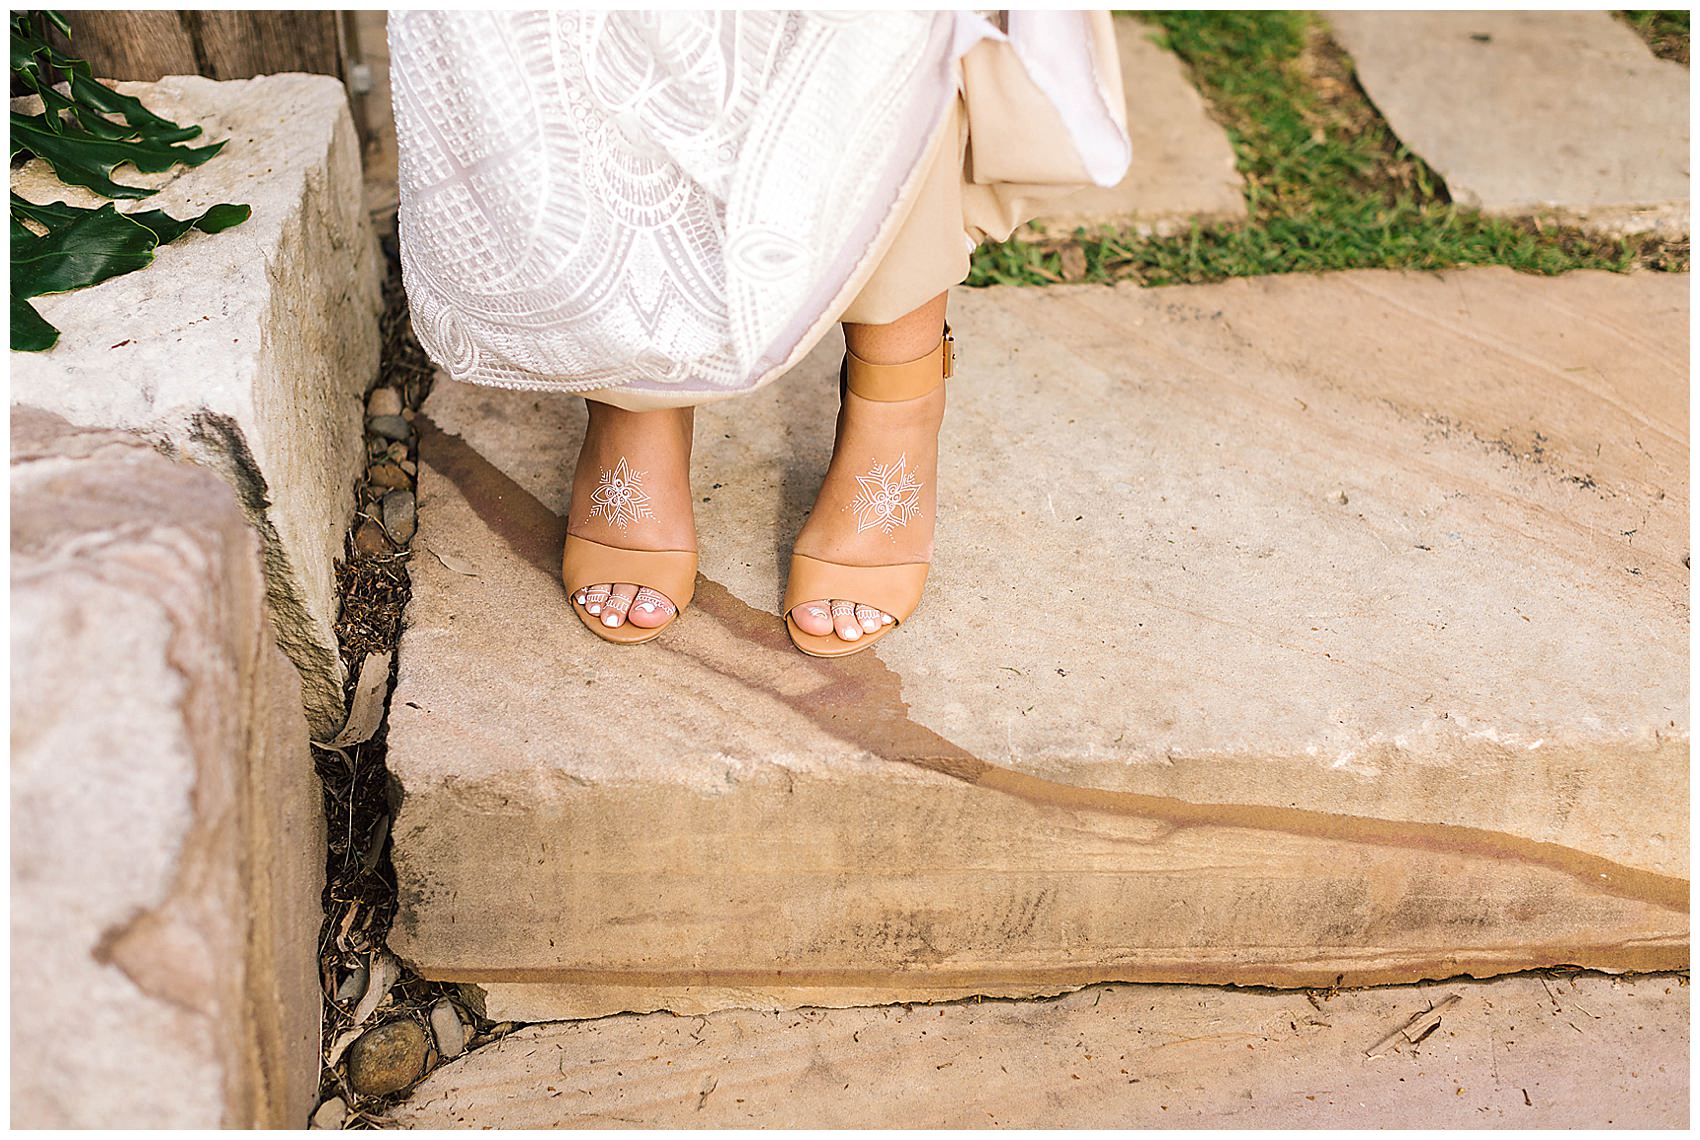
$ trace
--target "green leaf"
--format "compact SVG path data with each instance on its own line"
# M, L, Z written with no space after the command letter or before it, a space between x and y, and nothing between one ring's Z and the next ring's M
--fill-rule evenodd
M143 173L163 172L179 165L196 167L221 151L223 142L197 147L174 145L202 134L200 126L181 126L152 112L139 101L95 80L88 62L61 54L45 37L39 17L69 37L71 25L61 13L14 11L9 34L14 90L34 91L43 101L42 115L12 114L10 155L32 155L47 161L61 181L93 190L106 197L133 200L152 196L156 190L117 182L113 172L126 164ZM28 298L85 287L147 266L158 247L194 229L213 234L239 224L252 215L247 204L220 203L191 218L178 219L159 209L121 214L112 203L93 209L60 202L32 203L13 193L11 215L12 349L38 352L54 345L60 335L31 305ZM26 221L47 231L38 235ZM68 95L54 86L66 82Z
M223 148L223 141L195 149L144 140L113 140L99 138L78 127L67 124L56 134L41 117L12 113L11 119L13 156L24 149L49 162L58 178L68 184L84 186L110 198L130 199L151 196L156 190L114 182L110 176L117 167L127 164L142 172L160 172L179 164L199 166Z
M39 236L23 225L18 216L14 214L11 218L10 241L12 256L16 256Z
M220 232L246 221L252 212L248 205L224 203L212 206L194 219L174 219L162 211L134 211L124 216L154 232L160 244L168 244L192 229L211 234Z
M91 77L73 74L70 83L71 94L75 100L99 112L120 115L142 138L163 143L180 142L200 135L203 129L197 125L180 126L149 111L135 98L122 94ZM86 127L91 127L90 116L79 114L79 120Z
M41 316L28 301L14 293L11 299L11 321L10 346L13 351L44 351L54 346L60 333Z
M151 230L162 244L167 244L193 228L209 234L220 232L243 222L251 215L251 208L244 204L223 203L212 206L198 216L187 219L176 219L160 210L128 212L124 217ZM33 203L14 193L10 198L15 227L18 217L27 218L50 230L56 230L98 211L92 208L76 207L63 202ZM25 229L30 238L36 236Z
M82 215L98 212L96 208L75 207L61 201L43 204L30 201L13 192L11 196L11 212L14 222L20 217L33 221L50 230L69 224Z
M158 240L153 231L124 217L109 203L25 244L14 240L11 263L12 294L26 298L80 288L145 267L152 261Z

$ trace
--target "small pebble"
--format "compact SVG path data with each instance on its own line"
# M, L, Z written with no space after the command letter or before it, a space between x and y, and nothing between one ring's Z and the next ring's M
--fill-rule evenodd
M416 507L414 494L408 490L394 490L385 495L382 501L382 513L383 525L392 540L401 545L411 541L416 529Z
M415 1021L404 1019L376 1027L363 1034L350 1048L348 1056L348 1075L350 1083L357 1092L367 1096L383 1095L403 1089L419 1077L426 1060L427 1044L425 1033Z
M417 476L417 465L414 461L403 458L397 461L397 465L409 476Z
M340 1130L347 1119L348 1112L346 1104L340 1097L333 1097L320 1105L314 1113L311 1120L311 1128L323 1130Z
M382 453L387 456L390 461L400 464L407 462L407 447L405 443L393 442L385 446Z
M466 1040L466 1028L453 1004L447 998L438 1000L431 1008L429 1018L438 1051L445 1059L457 1057L464 1051Z
M367 415L373 417L402 415L403 403L400 394L395 388L380 387L373 390L367 400Z
M368 428L370 432L385 439L396 441L405 441L411 434L411 425L400 415L374 416L368 420Z
M373 485L388 489L407 489L411 487L411 481L408 474L397 464L387 461L368 468L367 479Z
M359 554L370 556L386 555L393 552L393 547L385 533L383 527L373 520L367 519L361 523L355 534L353 545Z

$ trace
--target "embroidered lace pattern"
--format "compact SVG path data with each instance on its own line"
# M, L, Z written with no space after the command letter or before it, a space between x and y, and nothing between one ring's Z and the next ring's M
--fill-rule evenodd
M903 12L397 11L389 21L400 166L402 264L416 331L427 352L455 378L505 387L581 391L614 388L731 393L752 387L782 364L846 282L883 222L951 93L950 14Z

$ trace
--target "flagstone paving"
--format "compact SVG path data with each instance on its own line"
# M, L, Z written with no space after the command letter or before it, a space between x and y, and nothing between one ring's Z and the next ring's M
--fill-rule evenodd
M1244 221L1248 213L1234 151L1222 126L1212 119L1178 57L1152 42L1153 27L1137 19L1119 16L1115 22L1133 159L1126 176L1114 188L1090 188L1066 199L1037 223L1051 234L1066 233L1077 227L1125 227L1162 236L1184 231L1195 219L1201 223Z
M1688 987L1674 976L1545 978L1521 975L1484 982L1450 982L1325 995L1180 986L1101 986L1052 1000L782 1012L727 1011L700 1017L633 1015L528 1027L431 1074L392 1115L406 1128L603 1126L694 1127L1682 1127L1687 1123Z
M1499 215L1550 213L1607 232L1655 231L1686 237L1688 223L1689 71L1679 63L1657 59L1635 32L1603 11L1503 12L1356 12L1329 12L1336 38L1352 57L1359 80L1398 138L1442 175L1454 200Z
M1575 273L1547 280L1491 269L1425 275L1367 271L1151 290L1097 286L953 293L962 357L942 446L938 556L927 599L910 626L869 653L832 663L796 655L776 617L787 551L830 453L836 341L761 394L700 409L696 469L703 574L694 606L659 641L636 649L599 642L568 611L557 576L566 480L583 419L576 400L439 383L420 419L419 548L389 727L389 762L404 798L393 830L400 905L390 945L426 977L478 983L494 1019L1042 993L1110 979L1279 985L1390 982L1569 963L1613 969L1679 968L1687 962L1687 277Z

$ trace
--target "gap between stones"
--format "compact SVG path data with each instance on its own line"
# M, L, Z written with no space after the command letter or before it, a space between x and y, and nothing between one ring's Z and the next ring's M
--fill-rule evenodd
M364 1030L411 1021L422 1032L426 1050L419 1074L396 1091L372 1096L356 1091L348 1076L349 1041L338 1042L355 1028L352 1014L364 993L357 974L366 970L368 987L387 951L384 943L396 909L396 886L388 839L398 796L386 764L388 699L395 683L395 653L410 592L411 533L387 533L381 503L388 492L416 493L417 436L411 422L432 388L434 368L412 333L394 236L383 241L387 265L379 376L373 392L388 388L399 397L406 438L396 441L374 431L370 414L366 419L366 469L355 489L356 511L337 573L340 607L335 629L348 676L343 705L350 708L362 664L371 653L392 653L384 700L384 717L371 739L339 751L314 746L314 763L322 783L328 838L325 916L318 946L323 1007L320 1102L339 1099L346 1108L345 1129L374 1128L392 1124L387 1112L418 1080L442 1063L430 1024L431 1007L448 1000L466 1028L465 1049L473 1049L521 1027L519 1023L490 1023L456 983L425 981L397 961L398 977L377 1009L364 1020ZM382 423L392 436L400 431L393 419Z

